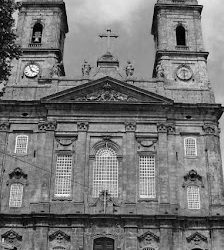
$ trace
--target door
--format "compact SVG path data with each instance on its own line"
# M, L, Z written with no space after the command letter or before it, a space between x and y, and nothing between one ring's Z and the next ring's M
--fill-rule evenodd
M103 237L102 238L98 238L94 240L94 243L93 250L114 250L114 240L109 238Z

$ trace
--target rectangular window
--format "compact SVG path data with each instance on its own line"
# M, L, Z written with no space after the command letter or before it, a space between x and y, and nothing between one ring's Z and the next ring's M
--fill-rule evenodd
M26 135L18 135L16 138L15 153L18 154L27 154L28 142L28 136Z
M140 156L139 159L139 190L140 198L156 198L156 192L155 173L155 156Z
M20 207L22 206L23 192L23 185L18 183L16 184L12 184L10 190L9 207Z
M200 209L200 192L199 187L195 186L190 186L188 187L187 188L187 197L188 205L188 209Z
M196 138L190 137L186 138L184 140L185 153L185 156L193 157L197 156L197 143Z
M71 193L71 187L72 169L72 156L70 155L60 155L58 156L57 157L56 167L55 186L55 197L70 197Z

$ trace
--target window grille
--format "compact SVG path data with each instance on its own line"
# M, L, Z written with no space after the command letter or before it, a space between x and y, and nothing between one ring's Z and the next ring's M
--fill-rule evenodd
M14 184L12 184L10 190L9 207L20 207L22 206L23 192L23 185L18 183Z
M188 156L192 157L197 156L197 145L196 138L188 137L189 138L185 138L184 141L185 151L185 155Z
M53 250L65 250L65 248L60 246L56 247L54 247Z
M143 250L155 250L155 249L150 247L147 247L143 248Z
M139 190L140 198L156 198L155 171L155 156L140 156L139 159Z
M200 209L200 192L199 187L195 186L190 186L188 187L187 188L187 197L188 205L188 209Z
M60 155L58 156L57 157L56 167L55 186L55 197L69 197L71 194L71 187L72 169L72 156L70 155Z
M18 154L25 154L27 153L28 143L28 136L26 135L18 135L16 138L15 153Z
M98 197L100 193L104 190L107 190L111 196L116 197L118 197L118 163L117 156L113 149L109 148L101 148L96 154L96 159L94 164L93 173L93 197Z

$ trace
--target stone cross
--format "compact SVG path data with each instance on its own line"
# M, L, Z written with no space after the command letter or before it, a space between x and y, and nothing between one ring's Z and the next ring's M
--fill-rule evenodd
M119 36L114 33L113 34L111 29L107 29L106 33L100 34L99 37L102 38L107 38L107 52L110 52L111 48L111 38L118 38Z

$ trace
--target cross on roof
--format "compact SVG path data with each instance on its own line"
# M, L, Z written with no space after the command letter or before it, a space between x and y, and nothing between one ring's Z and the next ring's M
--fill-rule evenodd
M100 34L99 37L102 38L107 38L107 52L110 52L111 48L111 38L118 38L119 36L114 33L113 34L111 29L107 29L106 33Z

